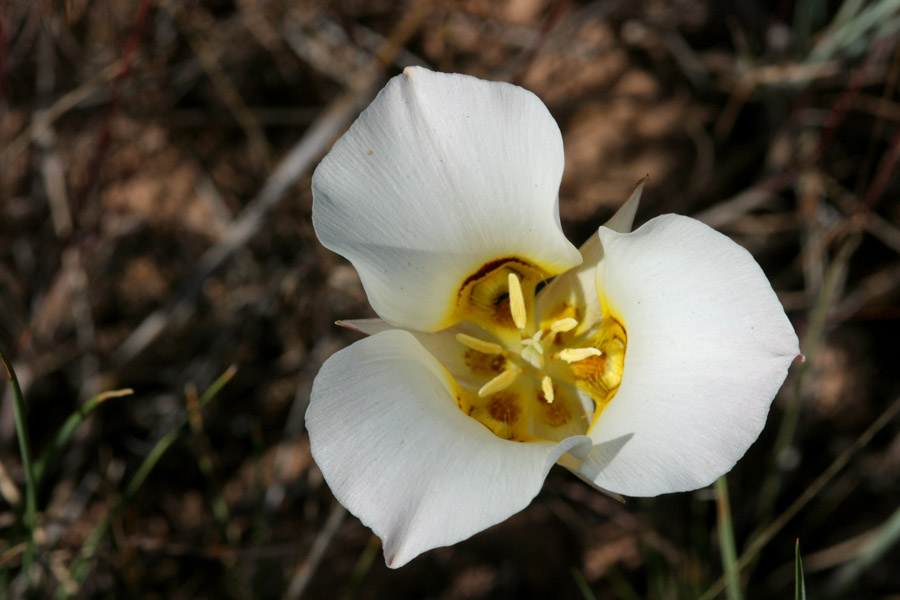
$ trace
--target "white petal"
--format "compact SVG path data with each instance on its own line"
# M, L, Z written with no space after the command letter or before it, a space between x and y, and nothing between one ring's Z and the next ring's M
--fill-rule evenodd
M372 335L335 354L324 365L315 380L306 417L313 455L336 498L382 539L387 564L397 568L428 549L453 544L503 520L527 506L540 489L549 469L567 451L583 458L591 444L585 436L572 437L559 443L517 443L498 438L482 425L460 412L454 398L454 383L438 363L407 331L391 330Z
M343 319L336 322L337 325L368 335L373 335L382 331L397 328L379 318L364 318L362 319Z
M320 164L313 175L313 223L322 244L349 259L358 270L372 306L381 317L394 324L428 332L452 325L457 292L466 278L491 261L507 257L523 258L553 275L579 263L580 255L561 233L558 212L558 189L563 167L563 148L559 129L544 105L532 93L510 84L482 81L469 76L434 73L420 68L410 68L391 80Z
M626 201L617 211L603 226L620 233L628 233L632 231L633 222L640 203L643 189L649 177L644 177L636 186Z
M596 293L595 275L596 267L603 256L603 248L598 234L594 234L578 249L582 257L582 264L558 276L541 291L537 299L536 308L539 319L552 318L552 311L561 304L569 304L581 307L583 312L579 315L579 326L576 333L590 328L603 316L602 308ZM647 178L645 177L636 186L626 201L603 226L622 233L630 232Z
M624 324L628 336L623 379L619 390L589 433L596 445L579 472L603 488L626 495L643 496L701 488L732 468L763 429L771 401L786 377L788 367L799 353L797 337L765 275L749 253L726 237L693 219L667 214L652 220L631 234L620 234L601 227L600 234L604 255L597 269L597 288L604 306Z

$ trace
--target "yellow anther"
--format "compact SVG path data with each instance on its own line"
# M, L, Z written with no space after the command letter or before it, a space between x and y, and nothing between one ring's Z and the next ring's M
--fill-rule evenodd
M576 362L580 361L593 356L599 356L604 353L597 349L598 348L589 347L587 348L577 348L569 349L569 348L562 350L558 353L558 357L570 364Z
M482 340L464 333L457 333L455 336L456 340L465 346L473 350L486 354L493 355L502 354L503 350L499 344Z
M573 329L578 325L578 321L573 318L564 318L556 321L551 324L550 329L553 332L560 333L567 332Z
M545 375L542 379L541 384L542 390L544 394L545 399L548 404L553 403L554 399L554 393L553 388L552 381L550 377Z
M510 309L513 320L517 328L521 330L525 328L526 324L526 308L522 288L518 276L514 273L509 273L508 278L508 282Z
M516 378L517 374L517 369L508 369L506 370L489 381L480 388L478 392L478 396L483 398L501 391L510 386Z

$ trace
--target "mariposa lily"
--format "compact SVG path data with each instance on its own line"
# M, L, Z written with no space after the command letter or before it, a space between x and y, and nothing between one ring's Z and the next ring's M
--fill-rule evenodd
M397 568L428 549L456 543L524 509L538 493L551 466L560 464L599 489L631 497L698 489L730 470L762 430L771 402L799 351L797 337L766 277L751 255L733 241L696 220L676 215L659 216L631 232L643 183L613 218L577 250L562 233L558 213L558 191L564 163L561 133L545 106L532 93L512 85L411 67L392 79L323 160L313 175L313 223L321 243L352 262L378 318L344 323L370 335L328 358L315 380L306 417L313 456L336 498L382 539L387 564Z

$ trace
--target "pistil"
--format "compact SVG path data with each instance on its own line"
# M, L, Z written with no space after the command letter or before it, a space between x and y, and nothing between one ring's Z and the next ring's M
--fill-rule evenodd
M614 395L622 378L626 340L624 326L610 315L597 322L578 319L583 312L576 304L557 304L549 308L553 312L537 312L534 295L537 283L543 274L524 260L510 259L489 262L461 285L458 302L463 320L473 326L453 335L461 347L456 352L469 370L456 399L462 412L486 426L499 437L513 441L559 440L573 433L588 431Z
M521 341L523 348L519 355L537 369L542 369L544 365L544 349L541 340L544 331L538 331L530 338L526 338Z

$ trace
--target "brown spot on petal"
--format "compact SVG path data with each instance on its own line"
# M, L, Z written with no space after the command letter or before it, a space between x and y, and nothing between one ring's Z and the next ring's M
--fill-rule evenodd
M507 424L511 424L517 421L522 412L515 395L498 393L493 396L490 404L488 407L488 411L491 417L496 420Z
M530 264L516 257L505 257L488 262L483 265L474 273L465 279L458 291L458 296L462 296L467 286L483 278L492 272L509 263L516 263L531 268Z
M466 365L474 372L484 374L499 374L505 369L506 363L506 359L502 355L496 354L492 355L477 351L469 348L465 353L464 358Z
M571 365L572 370L578 380L584 381L605 391L609 389L604 380L606 375L607 370L606 365L607 361L605 355L599 356L590 356Z
M548 404L545 399L543 392L538 392L539 413L542 422L551 427L560 427L568 423L572 416L571 412L566 405L564 398L557 398L553 403Z
M531 303L536 285L549 275L542 269L522 259L514 257L505 257L485 263L472 274L463 280L457 294L457 309L456 318L461 321L469 321L480 325L489 330L500 330L517 329L511 315L508 288L508 277L511 273L519 279L526 302L526 313L531 310Z

